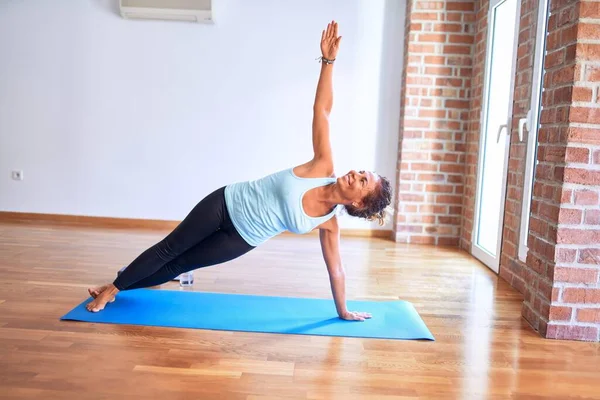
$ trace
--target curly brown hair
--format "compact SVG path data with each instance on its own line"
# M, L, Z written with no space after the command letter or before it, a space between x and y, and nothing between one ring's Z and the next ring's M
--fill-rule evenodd
M364 205L361 209L347 204L345 207L347 213L352 216L362 218L371 221L378 220L379 225L384 225L386 214L385 210L391 202L392 193L391 184L387 178L380 176L380 182L376 189L367 195L362 201Z

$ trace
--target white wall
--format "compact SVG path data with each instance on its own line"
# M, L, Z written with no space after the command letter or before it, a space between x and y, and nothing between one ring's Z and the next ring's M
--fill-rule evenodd
M118 15L117 0L22 0L0 2L0 211L11 211L179 220L207 193L230 182L255 178L307 161L311 156L311 111L320 66L315 59L319 54L320 32L331 19L339 20L342 43L334 75L334 108L332 118L332 139L338 175L352 169L371 169L395 180L405 1L392 0L213 0L216 25L124 20ZM376 227L345 216L342 221L343 228ZM24 181L11 180L12 169L24 170Z

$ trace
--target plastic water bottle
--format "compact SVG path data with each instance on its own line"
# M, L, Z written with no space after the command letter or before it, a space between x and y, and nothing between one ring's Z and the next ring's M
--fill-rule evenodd
M193 271L191 271L180 274L179 278L180 286L183 287L187 287L192 286L194 282Z

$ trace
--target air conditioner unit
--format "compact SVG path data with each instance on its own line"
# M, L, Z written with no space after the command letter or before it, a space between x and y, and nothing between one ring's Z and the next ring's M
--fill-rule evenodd
M203 23L213 23L212 12L212 0L119 0L121 17L128 19L136 19L159 20L181 21Z

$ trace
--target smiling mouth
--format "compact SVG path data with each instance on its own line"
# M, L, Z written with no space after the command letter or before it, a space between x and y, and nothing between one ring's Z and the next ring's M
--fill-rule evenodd
M348 185L350 185L350 177L348 174L346 177Z

